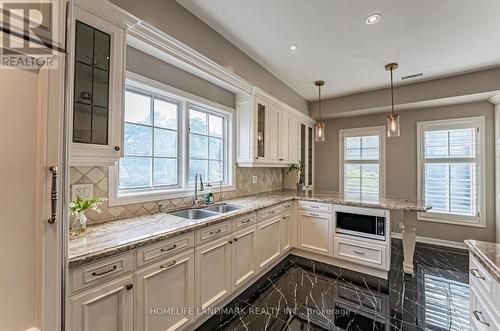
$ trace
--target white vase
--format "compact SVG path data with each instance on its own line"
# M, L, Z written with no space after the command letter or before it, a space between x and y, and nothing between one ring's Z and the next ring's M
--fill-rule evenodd
M80 212L76 214L75 217L77 223L76 225L80 228L81 232L84 232L86 228L87 218L84 212Z

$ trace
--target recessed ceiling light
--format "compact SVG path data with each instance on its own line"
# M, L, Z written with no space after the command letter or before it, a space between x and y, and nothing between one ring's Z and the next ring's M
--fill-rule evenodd
M297 50L298 49L298 45L296 44L291 44L289 47L290 50L293 51Z
M365 18L365 23L370 25L375 24L379 22L382 16L380 15L382 14L372 14Z

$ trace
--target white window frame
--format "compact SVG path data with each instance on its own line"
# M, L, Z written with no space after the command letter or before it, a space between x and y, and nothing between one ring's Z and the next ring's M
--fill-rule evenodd
M417 197L422 200L425 200L424 191L423 176L425 163L424 152L424 132L431 130L445 130L465 128L476 127L478 131L477 136L477 141L478 145L477 152L476 174L478 181L477 203L479 215L471 216L442 213L433 213L432 209L424 213L420 212L416 214L419 221L425 221L475 227L486 227L486 175L485 116L472 117L418 122L417 123Z
M109 167L108 185L109 205L113 206L136 203L141 203L190 196L194 193L194 187L189 185L189 127L188 118L189 106L193 105L224 117L226 122L225 127L226 146L224 147L225 169L225 182L222 187L223 192L236 190L235 177L236 172L235 155L235 109L217 103L148 78L128 71L126 77L126 83L127 89L138 91L144 91L148 94L158 95L160 98L179 103L179 170L179 186L167 188L128 189L124 190L119 190L118 160L114 165ZM123 128L124 120L120 124Z
M345 163L344 156L344 138L349 137L364 136L377 135L380 137L379 154L379 158L378 162L373 162L376 160L356 160L351 163L361 163L372 164L379 163L379 197L385 196L386 168L386 126L375 126L373 127L368 127L345 129L339 130L339 188L340 192L344 193L344 167Z

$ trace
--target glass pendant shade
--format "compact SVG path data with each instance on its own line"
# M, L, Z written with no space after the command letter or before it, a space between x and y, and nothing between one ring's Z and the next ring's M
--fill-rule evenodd
M325 133L324 122L317 122L315 125L315 141L318 142L324 142L325 140Z
M400 136L400 132L399 115L397 114L392 113L388 115L387 116L387 137L398 137Z

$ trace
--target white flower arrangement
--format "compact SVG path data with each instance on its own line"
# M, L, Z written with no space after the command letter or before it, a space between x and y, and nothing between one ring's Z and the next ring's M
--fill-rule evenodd
M84 212L87 210L91 209L99 213L102 211L99 208L100 205L108 199L104 198L100 198L94 197L95 198L89 200L87 199L83 199L79 196L78 196L69 204L69 208L71 215L76 215Z

